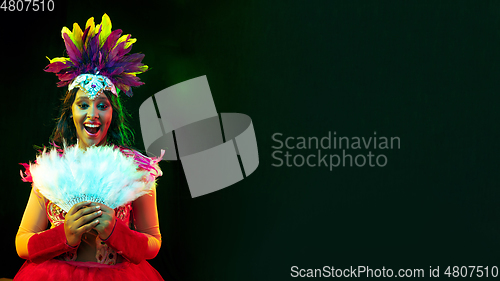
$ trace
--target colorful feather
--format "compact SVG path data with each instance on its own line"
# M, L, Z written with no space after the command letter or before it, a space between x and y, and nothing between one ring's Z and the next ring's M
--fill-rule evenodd
M104 13L100 24L96 25L93 17L88 19L83 31L77 23L73 23L73 29L71 32L67 27L63 27L61 34L64 41L68 57L57 57L49 60L50 64L45 67L44 71L55 73L60 81L56 84L60 87L68 85L77 77L82 74L98 74L108 77L113 84L120 90L131 95L132 93L131 87L135 87L145 84L135 75L143 73L148 70L148 66L142 64L143 54L129 54L133 45L138 39L132 38L130 34L122 35L122 30L119 29L112 31L112 24L108 15Z
M102 47L110 34L112 25L109 16L106 14L105 13L102 17L102 18L100 26L100 33L99 35L100 47Z

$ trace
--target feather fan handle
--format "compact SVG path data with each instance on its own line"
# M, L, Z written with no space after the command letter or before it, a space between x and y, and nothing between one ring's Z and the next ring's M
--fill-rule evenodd
M64 148L64 153L60 154L55 148L38 156L36 162L29 167L34 189L67 212L76 203L88 200L104 204L113 209L126 204L145 194L154 186L154 181L145 183L144 179L150 177L150 171L140 168L135 159L124 154L120 148L112 146L89 147L84 151L75 146Z

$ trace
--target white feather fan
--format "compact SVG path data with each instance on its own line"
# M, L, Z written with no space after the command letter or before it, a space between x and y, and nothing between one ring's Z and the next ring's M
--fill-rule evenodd
M137 170L138 166L135 162L133 157L127 157L117 148L109 146L90 147L85 150L79 149L77 144L71 147L66 147L63 154L58 153L55 148L37 157L36 164L30 164L30 169L33 182L33 187L49 200L68 212L74 204L87 200L104 204L113 209L132 201L148 192L154 185L142 181L150 172L143 170Z

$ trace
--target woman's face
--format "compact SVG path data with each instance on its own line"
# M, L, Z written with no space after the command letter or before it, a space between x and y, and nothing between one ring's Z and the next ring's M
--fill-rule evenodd
M75 100L72 106L72 118L74 122L76 130L80 148L86 148L93 145L99 146L100 145L105 144L108 129L111 123L113 110L110 102L105 94L101 94L94 100L89 99L86 93L79 89L76 95Z

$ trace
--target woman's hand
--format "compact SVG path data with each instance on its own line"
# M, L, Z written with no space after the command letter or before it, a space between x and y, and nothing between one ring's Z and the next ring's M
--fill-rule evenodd
M99 206L94 205L90 206L91 203L89 201L86 201L75 204L65 216L64 227L67 243L69 245L73 247L77 246L81 242L81 237L84 233L88 232L94 228L100 222L95 218L101 216L102 212Z
M99 206L102 211L102 214L97 225L94 226L94 228L98 233L101 240L105 240L108 239L112 232L116 222L115 211L107 206L103 204L97 203L92 203L92 205Z

